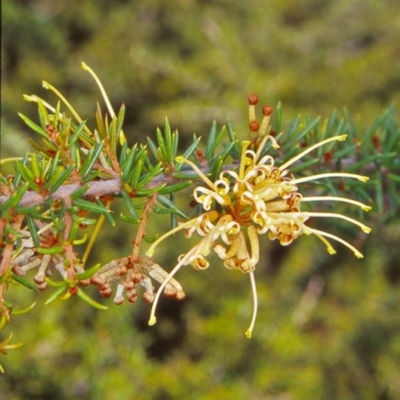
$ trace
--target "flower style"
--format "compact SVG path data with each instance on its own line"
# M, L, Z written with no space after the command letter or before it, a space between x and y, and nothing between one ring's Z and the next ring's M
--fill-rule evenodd
M180 156L175 161L184 163L192 167L208 187L196 187L193 192L195 200L203 206L205 212L198 217L183 223L160 238L151 246L146 255L152 256L156 246L167 237L180 230L184 229L188 238L195 232L203 238L188 252L180 256L177 264L161 285L156 295L152 308L149 325L156 323L155 310L159 297L169 281L182 266L190 264L196 269L204 269L210 267L206 258L212 249L222 259L225 267L229 269L236 269L249 274L253 293L254 304L252 320L245 334L250 339L255 322L257 311L257 298L254 271L259 259L259 235L267 234L270 240L277 240L286 247L302 234L309 235L313 234L324 243L329 254L336 254L328 239L336 240L351 249L358 258L364 257L357 249L343 239L329 233L309 227L306 223L310 217L337 218L345 220L358 226L366 233L371 232L370 228L355 220L341 214L333 213L301 211L301 205L306 202L327 200L351 203L368 212L371 207L347 198L326 196L303 197L298 188L300 184L325 178L340 177L368 181L367 177L355 174L335 172L313 175L296 179L287 168L313 150L331 142L346 140L346 135L335 136L322 141L308 148L279 167L274 165L274 158L269 155L262 155L267 141L271 141L274 148L279 148L278 144L272 136L266 135L271 109L264 113L264 118L258 133L259 143L255 150L249 150L252 141L243 141L241 158L238 170L224 170L214 183L192 162ZM250 128L255 119L250 101ZM213 202L218 205L217 210L211 210Z

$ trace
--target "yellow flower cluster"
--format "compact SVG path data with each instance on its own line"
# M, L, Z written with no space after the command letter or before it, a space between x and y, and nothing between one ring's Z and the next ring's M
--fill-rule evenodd
M365 233L369 233L371 229L359 222L342 214L301 211L301 203L306 202L327 200L351 203L367 211L371 208L351 199L336 197L303 197L299 192L298 185L305 182L334 177L354 178L366 182L368 178L360 175L345 173L328 173L309 176L297 179L293 176L288 167L313 150L330 142L346 140L346 135L331 137L312 146L279 167L275 166L273 156L262 154L267 141L271 141L274 148L279 147L274 138L266 134L262 139L255 151L249 149L250 141L242 141L242 154L238 170L226 170L221 173L218 180L212 181L192 162L182 157L175 159L180 163L185 163L193 168L206 185L195 188L193 194L196 201L202 205L205 212L192 220L182 223L157 240L148 250L147 255L152 256L155 248L162 240L180 230L184 229L188 238L195 232L203 238L191 250L179 257L178 263L160 287L156 295L149 322L150 326L156 322L155 310L160 294L168 282L183 265L190 265L196 269L208 269L209 263L206 258L212 250L222 259L226 268L239 270L245 273L249 273L253 290L254 304L253 318L245 336L250 338L256 318L257 302L254 274L255 267L259 260L259 235L268 234L268 238L272 240L277 239L284 247L303 234L314 234L325 244L329 253L334 255L335 251L326 238L334 239L351 249L357 257L361 258L362 254L354 247L342 239L329 233L311 228L304 223L311 217L328 217L344 219L359 226ZM219 211L211 209L215 202ZM262 126L263 133L267 129Z

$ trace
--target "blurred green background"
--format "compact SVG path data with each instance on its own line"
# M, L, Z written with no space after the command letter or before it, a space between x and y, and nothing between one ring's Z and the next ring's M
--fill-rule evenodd
M252 341L243 336L251 317L252 301L248 276L225 270L217 259L207 271L182 270L178 277L188 296L182 303L162 298L158 312L158 323L153 327L146 326L150 307L143 302L113 306L106 312L95 311L77 298L42 307L49 291L39 296L39 304L30 314L15 318L5 332L14 331L14 341L23 340L24 346L1 359L7 373L0 377L0 397L5 400L34 399L227 399L280 400L303 399L400 399L400 323L399 216L384 224L372 213L369 223L374 229L367 240L351 231L341 234L364 250L365 259L359 261L348 250L337 245L338 255L330 256L316 238L301 238L288 248L263 241L263 258L256 271L260 308ZM116 109L123 102L127 107L125 131L131 143L153 135L166 116L183 137L189 139L193 132L205 136L214 118L222 125L228 116L242 139L247 133L247 94L258 93L263 102L283 102L284 126L299 113L328 117L332 110L345 107L366 127L392 102L400 99L400 9L398 0L207 1L117 0L50 1L2 0L1 156L22 155L29 145L27 138L31 135L16 113L21 112L36 120L36 106L22 101L22 94L37 94L54 103L54 97L40 86L44 79L59 89L74 104L82 117L93 121L95 100L101 97L91 77L79 67L83 60L98 73ZM131 226L107 230L96 250L96 258L104 262L130 253ZM179 253L171 241L155 255L166 270L172 268ZM17 288L14 297L25 307L34 298Z

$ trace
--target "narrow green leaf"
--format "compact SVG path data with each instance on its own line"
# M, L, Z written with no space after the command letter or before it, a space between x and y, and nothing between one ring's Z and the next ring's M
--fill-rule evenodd
M125 104L122 104L118 113L117 120L116 133L116 137L117 143L122 130L122 128L124 121L126 109ZM125 139L124 144L126 141Z
M39 247L37 248L37 252L40 254L46 254L50 255L59 254L63 252L63 247L61 246L54 246L50 248L45 248Z
M12 313L14 315L22 315L27 313L36 305L36 301L34 301L31 305L23 309L19 309L19 308L13 310ZM32 288L34 289L31 289L35 291L35 292L39 292L39 290L35 287Z
M168 194L176 192L184 189L188 187L192 184L192 181L185 181L172 185L164 186L164 187L158 190L157 189L157 193L162 194Z
M72 200L75 200L81 198L86 192L90 187L90 185L88 184L84 186L72 193L71 196L70 196Z
M172 137L170 125L167 117L165 117L164 126L164 130L165 150L165 155L166 159L169 163L173 163L174 157L173 158L172 147Z
M127 180L132 187L136 189L140 175L142 171L143 163L142 159L139 159L134 168L130 173Z
M111 210L110 213L103 214L105 218L110 225L114 227L115 226L115 222L111 215ZM103 206L103 205L100 200L96 198L95 200L96 202L99 206Z
M44 187L45 189L49 189L51 193L54 193L69 177L75 168L72 164L65 170L58 175L57 175L52 179L45 184Z
M21 174L23 179L28 183L32 190L33 190L38 193L40 190L38 186L35 182L35 179L33 174L31 170L24 165L22 164L20 160L16 160L15 165L17 169Z
M161 151L161 152L163 159L159 161L168 161L166 156L167 152L167 151L164 138L163 137L161 130L158 128L156 130L157 143L158 141L159 148ZM157 153L157 160L158 158L158 151Z
M162 164L161 162L155 166L150 172L150 173L143 175L142 178L138 184L138 188L141 188L147 185L154 177L162 172Z
M78 127L75 131L73 135L70 140L70 141L71 146L74 142L75 143L82 133L84 128L86 124L86 121L82 121Z
M91 212L103 214L107 214L112 212L103 205L94 204L94 203L81 199L77 199L73 201L73 204L81 209Z
M286 135L285 135L289 141L290 138L291 139L296 136L301 120L301 115L297 115L295 119L289 123L289 129ZM285 145L287 144L285 141Z
M38 236L37 231L33 218L30 217L32 216L26 215L26 219L29 230L31 234L32 239L34 243L37 248L40 247L40 240Z
M81 273L75 275L78 280L84 280L89 278L93 276L101 267L101 263L97 263L97 264Z
M349 145L348 145L344 148L341 150L335 152L335 158L339 159L339 160L354 152L357 147L357 144L351 144Z
M157 160L158 155L157 154L157 147L153 141L147 136L147 142L150 149L153 154L153 155Z
M180 211L178 209L176 213L171 214L170 218L171 224L171 228L174 229L176 228L178 224L177 215L179 212L179 215L182 215ZM174 204L175 204L175 194L171 193L169 196L169 200Z
M187 159L189 158L198 146L199 143L201 139L201 137L197 138L195 134L194 133L193 138L194 141L184 153L182 156ZM178 171L180 171L184 164L185 163L177 163L176 166L175 170Z
M109 177L110 176L106 174L102 174L102 171L100 170L93 170L95 171L91 171L86 177L86 178L81 180L81 183L84 184L94 181L98 177L106 177L107 180Z
M161 189L165 187L166 184L163 184L157 187L152 188L144 189L137 190L136 195L139 197L151 195L155 193L158 193Z
M216 136L217 124L215 120L214 120L212 124L211 128L209 132L207 143L206 142L205 157L206 159L210 159L213 155L213 152L215 149L214 145Z
M90 164L93 159L93 154L95 150L95 147L91 147L88 152L88 153L83 155L84 159L82 166L81 164L80 173L82 177L83 172L89 174L91 171Z
M29 187L29 183L25 182L22 186L18 188L16 192L12 193L3 205L2 209L3 217L5 217L7 212L12 208L18 206L24 194L25 194Z
M112 154L115 158L116 154L116 150L118 141L117 130L117 121L115 116L111 121L108 128L109 148L110 154Z
M61 103L62 102L58 101L57 102L54 114L53 116L52 125L54 129L58 130L58 120L60 113L61 107Z
M24 286L29 289L37 293L38 292L39 292L38 288L30 282L19 276L13 273L11 275L13 280Z
M120 213L120 218L123 222L131 224L138 224L140 221L140 219L137 219L125 216L123 213Z
M296 173L300 171L308 168L313 165L319 164L321 162L320 158L313 158L313 159L306 161L294 166L295 167L290 167L290 171L293 173Z
M46 178L47 181L51 179L53 179L52 178L56 172L60 155L61 150L58 150L54 156L54 157L51 162L51 165Z
M63 295L67 292L68 288L68 286L66 285L64 286L59 288L52 293L50 297L46 300L45 305L47 305L51 303L57 299L59 297Z
M179 141L179 134L177 130L172 134L172 151L173 157L171 163L172 163L175 158L177 154L178 147Z
M76 240L80 226L80 220L82 219L75 214L72 217L74 221L72 225L70 231L69 229L68 239L70 242L74 242Z
M186 219L189 219L188 216L178 209L174 203L169 199L165 196L160 194L157 197L157 201L172 212L177 214Z
M128 154L128 146L127 141L124 141L121 148L120 156L119 161L119 165L121 166L121 170L127 158Z
M311 123L307 124L304 128L299 130L294 136L291 140L285 142L283 147L285 150L288 149L295 147L295 145L299 143L312 129L314 129L319 122L320 121L320 117L316 117ZM300 123L300 119L299 117L299 121Z
M379 162L383 162L385 160L391 159L395 157L396 157L396 153L392 153L384 154L379 153L377 154L373 154L369 156L364 158L358 162L355 163L346 168L346 172L355 172L359 171L365 166L370 163L374 161L379 160Z
M375 184L375 198L376 210L377 208L379 214L383 214L384 205L384 201L382 179L382 175L378 174L377 173L377 178Z
M31 154L31 165L33 176L34 176L36 180L36 178L40 178L41 172L40 174L39 162L38 164L37 154L33 153L35 154Z
M167 215L174 214L175 212L175 210L164 208L162 208L158 206L154 206L152 210L155 214L164 215L169 214Z
M236 143L236 147L235 145L232 150L231 155L235 160L239 160L241 155L241 148L236 134L234 130L232 125L229 120L228 121L227 119L226 124L228 135L230 142L232 142Z
M82 178L86 178L100 154L104 144L104 141L101 141L96 147L91 155L89 151L89 154L86 156L89 158L89 162L85 165L86 163L85 161L83 168L82 166L81 174Z
M68 282L66 280L56 281L55 281L48 277L46 277L45 280L50 286L57 288L64 287L68 286Z
M122 195L126 208L127 208L130 215L135 221L139 222L140 220L139 216L136 211L136 209L132 202L132 200L127 192L123 191L122 190Z
M137 144L135 144L131 149L127 158L124 164L121 164L123 180L126 181L128 180L128 177L131 171L131 167L137 153Z
M40 216L38 217L42 219L44 218L41 212L40 213L41 208L39 205L35 206L34 206L25 207L17 205L15 209L16 213L21 214L25 214L23 215L29 214L31 217L36 218L36 216Z
M79 152L79 148L76 145L76 143L72 143L70 147L69 148L69 153L71 161L71 164L74 165L77 170L80 170L81 166L80 156Z
M222 170L223 162L223 158L220 156L218 156L214 161L211 168L210 169L209 173L211 173L211 179L214 180L219 176Z
M345 129L345 122L342 118L339 123L335 131L332 135L333 136L338 136L342 134L343 134L343 133Z
M76 132L80 130L81 125L84 124L82 128L83 129L78 136L77 139L79 139L79 142L83 144L88 149L92 147L98 143L94 140L94 138L91 134L90 130L86 127L85 121L82 122L78 125L73 122L73 121L69 120L71 125L71 130L76 133Z
M143 166L143 164L147 158L147 155L146 146L141 146L141 147L138 152L136 143L135 145L132 149L124 166L122 167L123 171L123 180L126 182L131 182L134 175L139 172L136 170L137 165L141 159L141 165L139 173L141 173L141 170ZM134 169L130 169L134 163L136 166Z
M31 129L42 136L47 138L48 136L46 130L41 127L37 125L28 118L22 114L21 113L17 113L20 117L30 129Z
M15 162L17 170L19 171L26 182L32 181L34 180L34 176L31 170L24 165L20 160L16 160L16 162Z
M20 183L22 178L22 175L17 169L13 180L13 184L16 189L18 187ZM28 160L28 153L26 153L23 158L22 163L24 166Z
M38 107L39 119L42 126L44 128L50 125L49 117L48 112L46 108L43 104L42 101L39 100L37 103Z
M237 144L236 142L233 142L231 143L225 147L225 149L217 156L220 157L224 162L228 156L229 156L231 152Z
M214 140L211 147L210 151L211 153L209 158L206 154L206 159L208 159L213 155L215 150L219 144L220 144L222 139L225 134L226 128L225 124L224 126L222 126L218 134ZM233 141L230 145L233 147L234 143Z
M61 131L57 137L57 144L58 148L64 149L69 147L68 142L70 138L71 128L71 120L67 119L63 124L61 127Z
M77 294L79 298L80 298L88 304L95 308L99 309L100 310L106 310L109 308L97 302L86 294L82 289L78 287L78 292Z

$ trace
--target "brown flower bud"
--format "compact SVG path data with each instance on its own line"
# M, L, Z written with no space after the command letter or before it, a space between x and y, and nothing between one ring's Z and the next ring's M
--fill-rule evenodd
M119 276L123 276L127 273L127 269L126 266L122 266L117 268L117 273Z
M90 283L90 279L83 279L85 280L81 280L80 279L79 284L83 287L89 286L91 282Z
M107 289L103 290L100 291L101 296L105 297L106 298L112 297L111 296L113 292L111 287L109 286Z
M154 295L153 293L145 292L143 294L143 298L146 303L152 303L154 300Z
M264 105L262 109L262 111L263 115L268 116L270 116L271 115L273 111L273 107L269 105Z
M44 291L47 287L48 286L47 282L43 281L45 282L43 282L39 284L37 284L37 288L41 291Z
M131 275L131 280L135 283L139 283L142 279L142 274L139 272L132 272Z
M106 282L105 278L103 276L97 275L98 276L94 276L91 278L91 282L97 286L100 286L105 284Z
M176 289L171 286L172 285L167 285L164 290L164 294L169 298L176 298L177 293Z
M249 105L255 105L257 104L259 99L257 95L253 94L248 96L248 101Z
M132 290L135 287L135 283L132 281L125 281L124 280L123 285L126 291Z
M114 304L119 305L121 305L124 301L124 297L122 296L115 296L114 301L113 299Z
M259 123L256 121L254 120L249 123L249 128L251 132L255 132L258 131L259 127Z

